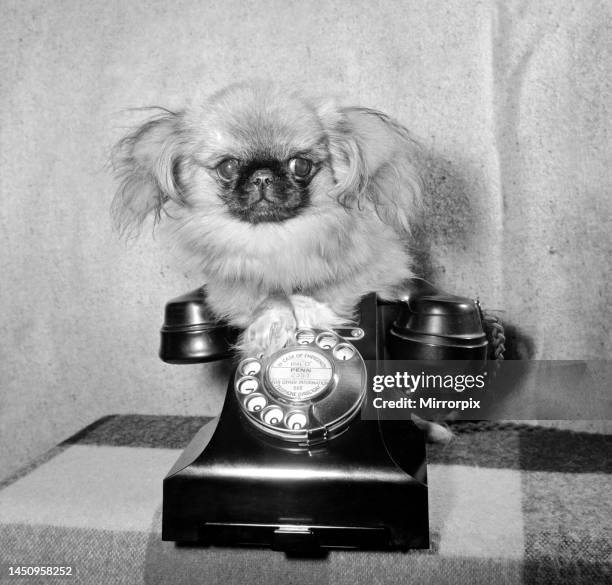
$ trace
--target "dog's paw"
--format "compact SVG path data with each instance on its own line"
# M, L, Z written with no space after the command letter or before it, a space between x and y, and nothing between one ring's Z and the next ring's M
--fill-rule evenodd
M426 441L430 443L445 444L449 443L453 437L452 431L447 427L435 422L425 420L413 413L411 415L412 422L425 434Z
M290 300L293 307L298 328L311 328L327 330L342 326L347 324L347 320L340 317L327 305L307 296L301 295L291 295Z
M267 357L282 348L295 337L296 325L296 320L289 303L273 303L258 313L242 334L239 340L237 348L242 356Z

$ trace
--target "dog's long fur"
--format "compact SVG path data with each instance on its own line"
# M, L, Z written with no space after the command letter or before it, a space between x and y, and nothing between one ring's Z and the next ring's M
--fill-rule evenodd
M241 344L245 353L270 353L287 341L299 325L329 328L349 319L361 295L374 291L384 298L393 298L395 287L412 274L407 237L421 197L421 184L417 169L418 147L406 129L378 111L355 107L340 107L332 100L307 98L296 92L286 92L263 82L233 85L201 102L177 112L162 110L119 143L114 160L120 183L112 207L115 223L124 232L137 231L149 214L166 222L188 256L197 261L207 287L208 303L217 316L245 329ZM308 202L298 214L286 220L251 223L232 216L222 195L215 167L228 156L243 160L264 156L283 162L298 153L310 157L317 171L308 185Z

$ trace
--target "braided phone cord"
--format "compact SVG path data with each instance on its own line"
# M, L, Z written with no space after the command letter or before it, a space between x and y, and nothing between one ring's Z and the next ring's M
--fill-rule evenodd
M489 344L489 348L488 359L493 360L504 360L505 344L505 337L504 328L499 318L489 313L487 313L481 310L483 325Z
M499 369L499 362L504 361L505 343L506 338L503 325L498 317L482 310L479 302L476 303L479 309L484 330L489 344L487 359L497 362L497 366L491 372L494 377ZM446 421L454 434L461 434L477 432L488 430L530 430L534 427L524 424L505 421L494 421L484 420L468 421L458 420L456 421Z

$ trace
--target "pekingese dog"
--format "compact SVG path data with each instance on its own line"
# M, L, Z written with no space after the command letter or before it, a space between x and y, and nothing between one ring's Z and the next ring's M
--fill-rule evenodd
M412 275L407 238L422 192L417 166L418 146L405 128L381 112L359 107L340 107L334 100L309 98L296 91L284 91L266 82L235 84L180 112L163 111L120 141L114 161L121 183L111 206L115 222L123 232L137 229L148 215L166 216L176 239L191 257L196 259L206 284L208 304L217 317L243 329L239 349L246 355L268 355L285 345L299 327L329 329L348 321L361 296L374 291L384 299L395 299L398 285Z
M204 101L177 112L164 110L119 142L114 161L121 182L112 205L114 221L123 233L138 229L149 214L171 224L173 235L191 258L196 260L205 282L209 307L217 317L243 329L238 348L245 355L269 355L284 346L300 327L328 329L348 322L361 297L372 292L387 300L397 299L403 281L412 276L412 259L408 248L410 227L418 209L422 191L418 169L419 147L405 128L381 112L361 107L340 107L334 100L310 98L296 91L285 91L267 82L233 84ZM451 434L439 425L414 418L432 441L446 441Z

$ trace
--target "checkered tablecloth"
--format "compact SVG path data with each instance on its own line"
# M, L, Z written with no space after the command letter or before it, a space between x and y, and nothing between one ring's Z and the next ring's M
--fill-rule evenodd
M312 584L485 583L611 583L612 437L518 425L460 425L451 445L428 447L428 474L432 546L429 551L391 552L336 551L321 559L291 559L278 552L257 549L181 548L160 539L162 480L186 444L207 419L200 417L121 415L102 418L5 481L0 488L0 559L3 583L179 584L252 583ZM9 565L61 565L74 567L72 578L8 577Z

